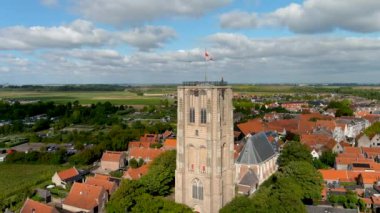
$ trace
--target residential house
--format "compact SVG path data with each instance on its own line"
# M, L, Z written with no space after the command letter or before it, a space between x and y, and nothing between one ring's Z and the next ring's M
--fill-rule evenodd
M245 194L250 194L257 190L260 184L264 182L270 176L277 171L277 166L276 162L278 157L278 155L270 142L269 142L265 132L262 132L249 137L248 137L246 142L237 159L235 164L236 166L236 179L237 181L238 193Z
M123 178L132 180L136 180L140 179L140 178L148 173L148 164L145 164L138 168L133 168L129 167L127 171L124 172L123 177Z
M316 158L319 158L323 151L327 151L329 150L335 153L339 153L343 151L343 148L341 144L336 142L334 139L326 135L320 134L302 134L300 138L300 143L304 144L310 148L312 156Z
M90 213L101 212L105 212L104 208L106 203L108 199L108 195L106 190L101 186L97 186L84 183L74 183L69 193L62 203L62 208L67 211L72 212L86 212Z
M115 192L117 188L117 184L115 182L111 181L110 182L110 177L105 175L96 175L93 177L89 177L87 178L85 183L88 184L96 186L100 186L104 188L109 196Z
M66 185L71 184L75 182L82 182L83 178L82 174L74 167L58 172L55 173L52 178L52 182L57 186L62 186L60 187L66 188Z
M380 134L377 134L375 135L371 138L365 134L360 134L357 140L357 143L358 147L380 147Z
M164 149L152 148L148 148L140 147L138 148L133 148L129 150L129 152L128 161L135 157L136 160L141 159L142 159L147 163L153 160L166 150Z
M24 203L20 211L20 213L59 213L55 207L35 201L31 199L27 198L27 199Z
M154 143L159 141L159 139L160 139L158 134L144 134L144 135L140 137L140 142L147 142Z
M281 107L284 108L289 111L293 112L297 112L301 111L304 106L308 106L308 103L302 102L289 102L287 103L283 103L282 102Z
M105 152L104 152L102 157L101 160L101 168L105 170L107 170L114 171L124 167L125 165L125 161L126 157L125 152L107 151Z

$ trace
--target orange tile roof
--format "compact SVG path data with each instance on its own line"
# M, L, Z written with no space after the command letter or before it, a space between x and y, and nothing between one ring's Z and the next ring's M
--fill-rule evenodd
M266 130L277 131L277 132L281 132L285 129L287 131L293 132L297 132L298 130L298 120L294 119L283 119L281 120L277 120L269 122L266 126Z
M380 180L380 172L361 172L361 176L364 184L373 184L378 181Z
M76 176L80 174L79 173L78 170L74 167L72 167L72 168L58 172L57 173L61 180L66 180Z
M362 153L361 149L358 147L344 147L344 153L356 153L358 154Z
M112 181L102 179L94 177L88 177L85 183L88 184L96 186L100 186L104 188L108 193L112 193L116 188L116 183Z
M101 161L106 161L119 162L120 160L123 156L123 152L110 151L106 151L105 153L104 151Z
M340 157L336 157L336 164L341 164L346 165L356 163L370 163L374 161L370 159L360 158L350 158Z
M105 180L110 180L110 176L109 175L101 174L96 173L94 177L95 178Z
M162 134L163 138L166 138L170 136L173 132L168 130L167 130Z
M166 150L162 149L150 148L145 148L139 147L141 148L133 148L129 150L129 157L132 158L140 158L145 159L149 158L151 160L155 159L157 157Z
M336 122L333 120L317 120L316 122L316 126L318 127L322 127L330 131L333 131L334 130L336 126Z
M128 170L124 172L123 177L123 178L135 180L142 178L140 177L147 174L149 169L148 164L145 164L138 168L128 168Z
M35 213L58 213L57 209L56 209L53 207L27 198L27 199L23 205L23 206L20 211L20 213L32 213L33 211L33 209Z
M64 199L63 204L83 209L90 210L94 209L95 207L99 205L98 200L101 195L105 192L104 188L100 186L96 186L84 183L79 183L75 182L66 198Z
M261 119L252 119L254 120L250 120L244 123L237 124L237 127L242 131L244 135L247 135L251 133L257 133L263 131L264 131L263 122L262 123Z
M315 127L315 122L314 122L307 120L301 119L298 124L298 133L300 134L311 133L312 131Z
M157 142L158 140L159 139L157 134L145 134L145 135L140 137L140 142L149 142L154 143L152 142Z
M338 180L344 182L354 182L357 177L359 176L360 172L351 171L345 170L324 169L320 169L319 172L321 173L324 180Z
M306 145L311 149L315 149L318 150L323 149L327 149L332 150L337 144L335 140L330 137L325 135L313 134L302 134L300 138L301 143L305 144Z
M176 149L176 139L166 139L163 146L165 149Z
M140 147L149 148L151 144L153 144L155 143L147 142L133 141L135 142L129 142L128 146L128 150L129 149L136 147Z

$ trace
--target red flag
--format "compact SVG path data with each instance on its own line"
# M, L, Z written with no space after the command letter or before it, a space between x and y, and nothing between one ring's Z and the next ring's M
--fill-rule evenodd
M206 61L213 60L213 58L207 51L206 49L205 52L204 56Z

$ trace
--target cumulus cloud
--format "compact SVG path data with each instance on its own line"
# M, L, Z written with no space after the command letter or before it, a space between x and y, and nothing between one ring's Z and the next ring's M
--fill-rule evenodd
M227 28L251 28L267 26L285 27L294 32L307 34L329 32L339 29L356 32L366 33L371 32L376 32L380 31L380 22L374 20L380 20L380 1L376 0L364 0L360 1L354 0L305 0L302 4L292 3L286 7L280 8L272 12L268 13L259 14L258 19L254 13L250 13L238 12L243 14L244 19L253 20L258 20L258 24L246 24L238 25L232 21L237 12L224 14L221 17L221 26Z
M146 27L136 28L128 32L122 33L120 33L120 35L121 39L143 51L147 51L153 48L158 48L163 46L163 44L171 40L176 37L176 32L172 28L161 26L144 26Z
M11 79L20 79L29 82L38 72L38 81L44 83L177 83L190 80L202 80L206 71L209 80L218 80L223 76L227 81L249 83L298 83L345 82L378 83L380 62L378 58L380 51L380 43L378 38L359 38L317 37L303 36L263 39L255 39L239 34L217 33L205 38L211 45L207 50L214 56L215 61L204 62L203 56L204 48L197 48L185 50L152 52L138 52L126 55L111 49L52 49L35 56L38 60L29 61L27 66L18 65L18 67L27 67L26 71L20 70L11 66L3 66L2 70L13 74ZM7 79L4 74L1 79Z
M175 37L175 31L171 28L163 26L148 26L140 28L135 28L128 31L119 31L113 32L98 28L91 22L83 20L76 20L67 25L52 27L33 26L31 27L17 26L0 29L0 50L31 50L41 48L74 48L88 46L94 47L114 44L126 43L141 50L148 50L160 47L165 43L169 41Z
M140 24L149 21L151 21L162 18L181 17L198 17L203 15L208 12L225 5L232 1L230 0L152 0L115 0L111 1L107 0L77 0L74 4L75 10L85 17L93 20L115 25L131 25Z
M236 29L249 28L256 28L258 24L257 15L256 13L251 13L240 11L234 11L220 15L220 21L221 27L226 28Z

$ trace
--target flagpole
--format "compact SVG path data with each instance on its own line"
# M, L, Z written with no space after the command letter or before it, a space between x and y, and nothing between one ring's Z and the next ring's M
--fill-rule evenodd
M207 82L207 67L208 69L207 62L207 51L205 48L205 77L204 75L205 79L205 82Z

